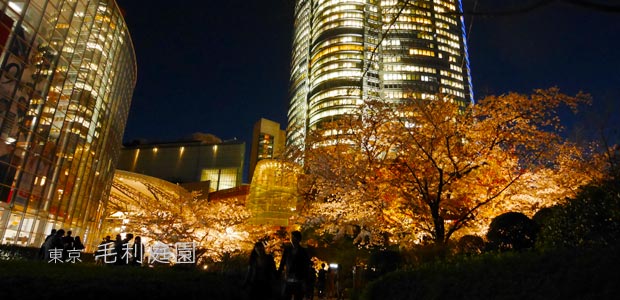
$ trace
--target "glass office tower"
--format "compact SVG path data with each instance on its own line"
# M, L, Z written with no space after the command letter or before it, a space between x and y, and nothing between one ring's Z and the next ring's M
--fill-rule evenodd
M303 147L306 132L322 122L333 120L357 107L366 99L377 99L396 102L408 99L433 99L439 93L452 96L455 100L464 103L473 101L463 18L460 13L462 9L460 0L421 0L411 1L403 8L404 1L390 0L296 0L290 84L289 130L286 143Z
M114 0L0 0L0 243L38 246L53 227L71 230L87 244L98 242L102 216L109 194L136 78L136 64L133 46L121 13Z

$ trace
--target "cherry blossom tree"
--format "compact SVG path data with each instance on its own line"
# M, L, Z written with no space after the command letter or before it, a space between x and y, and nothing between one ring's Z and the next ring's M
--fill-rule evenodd
M470 233L485 228L494 216L516 209L531 216L537 209L548 206L575 191L577 187L600 175L600 165L588 151L572 144L561 135L562 129L558 111L563 106L576 110L578 105L587 102L587 96L580 94L574 97L564 95L555 88L545 90L536 90L531 96L513 93L485 98L475 105L467 106L454 102L450 97L439 95L433 100L412 100L399 103L387 103L383 101L368 101L357 110L329 124L324 124L310 132L304 158L306 173L301 189L308 202L303 221L316 226L341 228L345 225L354 225L357 229L356 234L369 236L368 240L382 243L389 236L400 241L420 242L424 238L440 244L447 242L456 232Z
M227 253L243 250L250 247L253 237L244 222L249 218L249 213L245 208L245 199L228 198L215 201L209 201L197 193L190 193L175 185L155 178L144 179L141 175L121 171L117 171L107 211L111 214L119 212L123 214L123 220L124 232L132 233L152 241L158 241L165 244L172 245L178 242L195 242L197 259L206 258L217 261Z

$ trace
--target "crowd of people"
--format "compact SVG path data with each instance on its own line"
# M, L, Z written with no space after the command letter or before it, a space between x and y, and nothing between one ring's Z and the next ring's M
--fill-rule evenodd
M275 299L282 300L312 300L316 294L319 299L342 299L342 295L339 291L338 285L337 270L333 271L323 263L317 273L306 249L300 245L302 238L301 231L292 231L289 244L285 248L279 265L276 269L274 258L266 252L262 242L256 242L250 256L248 270L243 285L245 287L249 287L249 293L250 299L265 300Z
M72 230L66 231L63 229L52 229L49 235L45 239L40 248L39 255L40 259L47 261L56 260L62 260L62 262L68 262L70 259L70 252L77 251L81 252L85 248L79 236L72 237Z
M103 238L95 252L95 260L96 264L127 265L141 266L144 255L144 245L141 241L141 237L137 236L134 238L133 234L127 234L124 240L120 234L116 236L116 240L112 241L109 236ZM63 229L52 229L50 233L45 239L39 250L39 258L47 262L61 263L68 262L75 258L79 259L79 255L71 255L72 252L82 252L85 248L79 236L72 236L72 230L66 231Z
M139 235L134 238L133 234L129 233L123 238L119 233L113 242L109 236L103 238L95 252L95 258L96 264L103 265L124 265L141 266L144 258L144 246ZM131 242L133 238L133 244Z

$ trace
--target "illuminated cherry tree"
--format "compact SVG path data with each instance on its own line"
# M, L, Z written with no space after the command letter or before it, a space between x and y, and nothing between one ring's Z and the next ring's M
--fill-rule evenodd
M190 193L179 187L167 182L153 178L144 179L142 175L117 170L107 211L111 213L121 213L124 227L123 231L144 237L148 240L155 241L170 245L180 242L196 242L196 256L206 258L217 261L226 254L244 250L251 245L253 237L244 222L249 218L249 213L244 206L246 201L234 198L209 201L197 193Z
M356 111L312 132L304 156L306 172L301 189L308 202L303 221L326 230L353 224L357 229L356 234L363 239L380 243L385 242L387 237L399 242L407 241L417 243L427 239L441 244L446 242L459 231L470 233L485 229L491 218L506 211L517 210L530 215L540 208L548 206L574 192L578 186L600 176L600 166L589 152L570 143L561 136L562 126L557 112L562 106L574 110L588 99L585 95L567 96L554 89L536 90L531 96L513 93L504 95L487 97L475 105L465 107L440 94L433 100L390 103L369 100Z

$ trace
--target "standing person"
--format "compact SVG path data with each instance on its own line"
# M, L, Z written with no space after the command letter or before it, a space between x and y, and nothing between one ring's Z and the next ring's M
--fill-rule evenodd
M116 259L114 263L116 265L123 265L123 241L120 234L117 234L114 243L114 253L116 257Z
M262 242L256 242L250 256L247 274L246 275L243 286L250 285L250 299L265 300L274 299L274 295L272 288L276 275L275 263L273 257L265 252L264 246Z
M95 261L97 265L104 265L106 261L105 257L109 252L113 244L109 235L102 239L102 240L98 246L98 247L95 253Z
M325 269L325 263L322 263L319 271L318 274L317 282L318 296L319 299L324 299L326 295L325 291L326 289L327 271Z
M126 265L130 263L133 260L131 256L133 253L131 250L129 242L134 238L133 234L129 233L128 233L121 243L121 247L122 255L120 256L122 261L121 263L122 265Z
M139 236L134 237L134 242L132 247L133 251L133 253L130 264L136 266L141 266L144 255L143 251L144 247L143 243L141 241L141 237Z
M329 265L326 272L327 277L326 294L327 297L330 298L335 297L335 275L333 270Z
M47 259L48 263L51 257L51 251L57 252L58 251L62 254L62 251L64 247L63 240L63 239L65 232L63 229L59 229L54 236L50 238L49 242L49 246L47 250L46 257L46 261ZM55 253L53 257L58 258ZM61 254L60 258L62 258Z
M317 273L314 267L314 265L312 261L310 261L310 264L308 268L308 275L305 290L306 288L306 299L309 300L313 300L314 296L315 282L316 284L317 277Z
M39 253L39 258L43 260L45 260L47 252L48 252L51 242L50 243L51 238L55 235L57 230L56 229L52 229L50 233L45 239L41 246Z
M304 296L306 279L307 281L310 262L310 258L305 248L301 247L300 243L302 239L301 231L292 231L290 240L292 244L285 248L283 254L278 270L279 275L284 271L285 288L283 292L284 300L302 300Z
M81 241L80 237L78 236L77 235L74 239L73 248L75 250L83 250L85 247Z
M72 237L72 231L70 230L69 229L66 233L66 237L65 235L62 239L63 247L63 251L62 258L63 256L63 261L66 261L68 258L68 250L72 250L74 245L74 237Z

